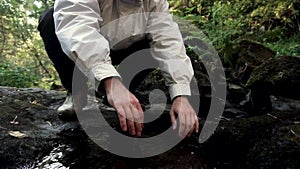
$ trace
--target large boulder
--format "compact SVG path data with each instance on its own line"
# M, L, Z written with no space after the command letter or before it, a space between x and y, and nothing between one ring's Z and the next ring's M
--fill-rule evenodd
M278 95L296 99L300 100L300 92L299 88L300 84L300 57L282 56L282 57L270 59L265 62L256 68L254 70L250 78L247 83L248 87L253 90L258 90L270 95Z
M254 68L260 65L265 61L269 59L274 57L276 53L270 49L258 43L245 40L244 40L239 44L237 46L235 52L233 52L233 58L231 58L231 63L234 70L231 75L233 79L243 83L244 84L246 83L250 76Z
M300 168L300 163L299 159L300 151L300 138L299 111L283 112L274 111L264 115L228 121L221 121L214 134L206 143L202 144L202 151L209 163L216 168L294 168Z
M300 87L300 57L282 56L282 57L270 59L265 62L256 68L254 70L250 78L247 83L247 87L251 89L252 100L253 104L253 111L256 113L262 113L267 111L271 109L272 105L270 99L270 95L280 96L299 100L300 98L299 85Z

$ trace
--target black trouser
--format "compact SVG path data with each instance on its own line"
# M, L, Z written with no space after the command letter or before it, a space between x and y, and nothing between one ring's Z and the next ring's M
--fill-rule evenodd
M42 37L45 47L47 53L49 57L53 63L55 68L58 73L61 80L63 86L70 92L72 92L72 83L73 71L79 68L75 64L63 51L56 35L55 32L53 13L54 12L53 8L52 8L45 11L41 16L39 20L38 30L40 31L40 36ZM136 43L135 43L128 48L116 51L111 51L110 55L113 65L117 65L121 63L123 59L135 52L144 49L149 48L150 40L146 39ZM130 90L134 90L144 78L147 75L153 70L148 69L139 73L132 81L130 85ZM84 74L80 72L78 76L75 76L86 82L87 80Z

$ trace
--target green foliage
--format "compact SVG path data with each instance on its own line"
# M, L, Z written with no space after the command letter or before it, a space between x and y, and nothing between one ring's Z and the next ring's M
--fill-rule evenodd
M300 2L295 0L267 0L263 1L259 0L219 0L215 1L205 0L170 0L171 10L173 14L184 18L195 24L207 35L218 52L224 58L225 62L230 62L230 58L235 47L241 40L249 40L259 42L277 52L277 55L300 55L300 50L299 46L300 42L299 34L300 28Z
M0 85L11 85L21 87L33 87L31 86L49 88L48 81L56 81L58 77L52 65L45 52L43 44L37 30L38 18L43 11L53 5L54 0L49 1L39 0L0 0L0 48L1 80ZM12 79L8 77L12 75Z
M26 68L7 62L5 63L0 63L0 85L3 86L9 86L22 88L25 87L30 87L35 86L37 81L39 78L32 74L32 70L30 68Z
M169 0L171 8L171 12L176 15L182 17L198 26L207 36L218 52L226 62L230 62L232 54L239 42L244 39L259 42L277 52L277 56L284 55L300 55L300 2L296 0L217 0L213 1L209 0ZM7 85L28 87L31 86L49 88L51 82L57 82L59 78L45 52L42 41L37 31L37 25L40 14L46 9L53 6L54 0L47 1L43 0L0 0L0 68L1 80L0 85ZM192 52L193 46L187 48L188 52ZM11 80L16 78L16 82Z
M290 38L286 39L282 39L282 38L275 42L269 42L269 41L264 39L264 44L267 48L268 47L274 51L278 52L277 53L277 56L283 56L281 55L290 56L299 56L300 52L300 45L299 41L300 37L300 34L296 35L298 36L294 36Z

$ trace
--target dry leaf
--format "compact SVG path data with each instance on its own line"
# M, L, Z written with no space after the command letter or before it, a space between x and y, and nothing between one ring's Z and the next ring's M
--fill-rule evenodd
M19 138L24 138L28 137L26 134L22 133L19 131L8 131L8 134L11 136Z
M45 121L50 125L48 126L53 126L51 122L49 121Z
M17 121L12 121L9 123L17 125L20 123Z
M32 104L37 104L37 101L35 100L33 101L28 102Z

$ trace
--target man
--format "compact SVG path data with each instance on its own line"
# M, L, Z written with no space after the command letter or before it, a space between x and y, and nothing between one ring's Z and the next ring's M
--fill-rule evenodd
M178 115L179 121L179 136L184 137L198 131L199 126L196 114L186 97L190 95L190 82L193 75L193 71L190 60L186 54L182 38L177 25L173 22L168 10L169 6L167 0L56 0L53 13L53 8L45 12L40 18L39 29L42 37L44 41L46 50L60 76L62 83L67 90L74 95L74 91L72 91L72 78L74 69L78 69L84 72L78 76L82 81L86 81L86 75L91 75L96 79L97 89L101 86L105 90L108 102L117 111L121 127L123 131L129 131L130 135L141 136L143 125L143 111L138 100L123 84L119 74L113 66L121 63L123 59L135 51L151 47L151 52L153 59L157 61L159 67L164 73L170 93L172 101L172 107L170 113L173 129L177 129L177 125L175 116ZM73 112L74 106L73 104L74 98L69 94L64 104L57 110L62 113Z

